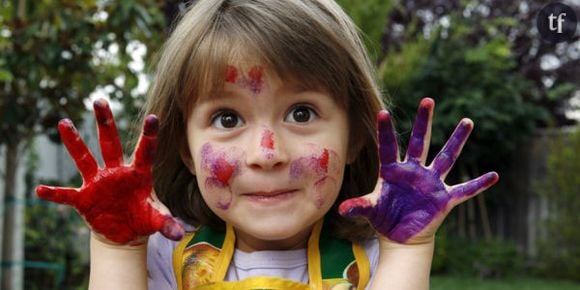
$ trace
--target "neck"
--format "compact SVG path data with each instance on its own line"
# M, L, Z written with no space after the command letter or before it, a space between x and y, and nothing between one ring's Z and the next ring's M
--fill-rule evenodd
M256 251L281 250L290 250L307 248L308 242L312 228L311 226L309 228L296 234L296 235L286 238L278 240L266 240L254 237L236 229L235 231L236 235L236 249L249 253Z

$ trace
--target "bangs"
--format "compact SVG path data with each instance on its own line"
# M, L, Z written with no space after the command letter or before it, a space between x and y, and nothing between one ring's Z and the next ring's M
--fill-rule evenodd
M190 113L197 102L221 95L225 83L228 66L234 66L241 71L248 71L251 66L261 65L285 82L293 82L305 89L323 90L331 94L339 105L347 109L349 94L355 90L349 82L353 79L351 69L353 65L348 52L332 34L319 22L307 21L310 17L300 17L298 8L295 14L290 11L282 14L267 10L276 8L266 7L257 8L234 4L224 5L200 38L190 56L184 78L183 90L180 94L182 106ZM320 34L312 35L313 27L319 27ZM280 17L288 18L280 22Z

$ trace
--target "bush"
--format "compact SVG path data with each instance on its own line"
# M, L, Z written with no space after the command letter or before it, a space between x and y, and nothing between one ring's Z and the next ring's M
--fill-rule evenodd
M70 207L38 201L28 207L26 212L25 247L26 262L25 281L25 289L61 289L65 290L80 289L86 289L88 275L88 232L83 222L75 211Z
M579 176L580 168L580 127L576 127L570 134L563 134L552 141L547 159L546 170L546 176L537 187L540 195L546 198L550 206L550 212L545 224L546 235L540 244L539 253L540 261L538 261L540 274L554 278L562 278L580 281L580 214L580 180Z
M495 238L488 241L470 241L469 239L450 236L439 233L436 242L436 247L432 270L434 274L443 273L449 273L461 276L476 276L482 278L499 278L512 277L521 273L523 268L523 258L518 252L514 243Z

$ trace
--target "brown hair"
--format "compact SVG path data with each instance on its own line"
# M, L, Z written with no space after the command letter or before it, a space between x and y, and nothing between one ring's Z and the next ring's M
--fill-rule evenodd
M202 198L195 178L181 159L179 152L187 152L186 119L198 100L215 95L222 88L227 65L244 57L261 61L267 67L273 69L281 79L297 81L306 86L326 89L346 111L349 117L349 157L351 162L346 166L343 184L337 200L327 215L336 236L353 240L367 238L374 232L367 222L343 217L338 214L337 207L344 199L365 194L373 190L376 183L378 172L375 120L376 114L383 106L378 88L374 79L374 71L354 24L333 0L292 0L282 1L260 0L200 0L183 15L165 45L156 69L156 75L147 101L146 114L155 114L160 118L159 143L153 170L155 190L159 197L170 209L174 215L195 226L204 225L223 229L223 222L211 211Z

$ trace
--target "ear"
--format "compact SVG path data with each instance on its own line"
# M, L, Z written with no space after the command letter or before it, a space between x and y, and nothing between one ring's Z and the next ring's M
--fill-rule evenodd
M188 168L192 175L195 175L195 167L191 151L190 152L189 147L186 140L179 147L179 154L182 161L187 168Z

